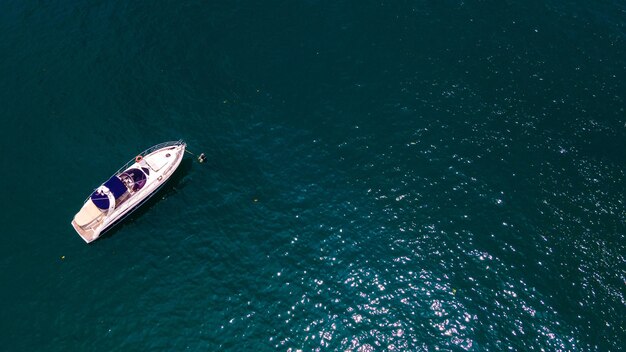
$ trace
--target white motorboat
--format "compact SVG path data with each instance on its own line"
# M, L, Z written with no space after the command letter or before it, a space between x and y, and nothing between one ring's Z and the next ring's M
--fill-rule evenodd
M106 231L118 223L144 203L160 189L173 174L180 164L184 156L186 145L183 141L179 140L159 144L145 150L121 168L99 187L87 198L79 212L75 216L71 223L80 236L88 243L97 239Z

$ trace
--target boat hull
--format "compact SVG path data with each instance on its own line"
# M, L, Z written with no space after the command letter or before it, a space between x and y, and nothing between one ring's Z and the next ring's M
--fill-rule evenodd
M163 143L150 148L140 154L121 168L102 186L97 189L85 202L82 209L77 213L71 223L73 227L85 242L90 243L115 226L144 204L161 189L174 173L179 166L183 158L186 145L183 141ZM117 197L112 197L110 191L106 196L100 196L102 190L109 191L106 187L114 177L125 182L116 181L111 183L125 184L126 189L118 190Z

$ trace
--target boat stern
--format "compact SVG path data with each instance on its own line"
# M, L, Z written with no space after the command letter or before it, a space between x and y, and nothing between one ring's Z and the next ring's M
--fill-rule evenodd
M85 229L81 227L74 220L70 223L76 231L80 236L86 243L89 243L95 240L99 237L99 232L94 231L94 229Z

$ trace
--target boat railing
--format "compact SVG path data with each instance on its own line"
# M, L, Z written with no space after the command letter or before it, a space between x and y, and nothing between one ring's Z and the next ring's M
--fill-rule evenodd
M170 141L161 143L151 147L147 149L141 153L139 154L143 157L147 155L156 150L170 146L177 146L185 143L184 142L181 138L180 140L176 141Z
M181 145L185 143L181 138L181 140L164 142L153 146L145 150L129 161L123 166L114 173L111 177L118 175L123 171L129 168L132 164L136 163L137 157L141 156L142 158L159 149L171 146L176 146ZM90 199L91 193L85 201L86 203Z
M132 164L136 163L137 157L141 156L142 158L159 149L171 146L177 146L185 143L184 142L181 138L180 140L176 141L170 141L161 143L153 146L147 149L140 153L133 159L132 159L119 169L114 175L116 175L130 167Z

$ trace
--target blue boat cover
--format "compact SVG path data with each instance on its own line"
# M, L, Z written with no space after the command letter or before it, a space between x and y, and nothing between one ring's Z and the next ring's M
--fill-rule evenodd
M118 177L114 175L106 182L104 184L113 194L115 199L119 198L121 196L127 191L127 189L125 185Z
M123 182L116 176L112 176L108 181L104 183L104 186L108 188L116 199L125 193L127 189ZM108 198L106 194L97 190L91 194L91 199L95 205L99 208L104 210L108 209L110 204Z
M103 210L107 210L109 207L109 200L106 194L105 193L98 190L97 190L92 193L91 198L92 202L99 208Z

